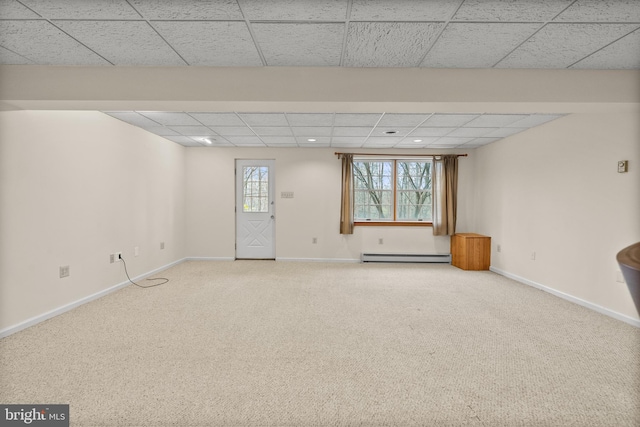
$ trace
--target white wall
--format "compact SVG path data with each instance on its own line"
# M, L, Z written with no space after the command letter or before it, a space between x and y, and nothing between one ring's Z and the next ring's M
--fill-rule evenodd
M235 255L234 172L235 159L276 159L276 258L284 259L358 260L363 252L449 253L449 237L433 237L431 227L356 227L354 235L344 236L339 234L339 227L341 163L334 154L335 149L291 148L199 148L187 150L186 158L187 180L187 253L189 257L223 258L233 259ZM460 170L459 185L460 198L459 231L469 231L473 209L473 153L468 157L459 159ZM279 198L282 191L294 192L294 199ZM383 245L378 244L379 237L383 239ZM313 237L317 238L317 244L312 243ZM388 153L400 153L397 149Z
M7 329L124 282L126 277L121 263L109 264L109 253L123 251L131 278L184 258L184 187L185 183L183 147L97 112L49 111L15 111L0 114L0 331ZM70 277L59 279L59 266L70 266ZM134 256L134 246L139 246L139 256ZM160 241L165 241L165 250L160 250Z
M477 150L476 177L475 228L478 232L492 236L492 267L633 319L639 318L628 287L616 281L618 269L616 258L617 251L640 240L640 124L636 113L603 113L596 114L572 114L542 126L481 148ZM629 173L617 173L617 160L629 160ZM501 253L496 252L496 244L501 244ZM531 260L532 252L536 252L536 260Z

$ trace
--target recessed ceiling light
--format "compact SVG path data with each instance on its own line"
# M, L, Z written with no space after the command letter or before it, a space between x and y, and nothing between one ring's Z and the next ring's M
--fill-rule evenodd
M414 139L413 142L418 143L424 141L421 139Z
M307 141L310 142L315 142L318 141L314 138L308 138Z
M210 145L213 143L212 139L210 138L202 138L202 141Z

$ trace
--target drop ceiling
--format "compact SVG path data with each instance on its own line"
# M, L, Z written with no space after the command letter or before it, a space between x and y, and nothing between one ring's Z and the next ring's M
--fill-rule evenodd
M152 74L154 67L280 67L496 69L563 69L640 70L640 0L208 0L0 0L0 65L48 66L147 67ZM481 111L471 114L448 114L442 111L417 114L326 111L322 113L245 111L203 112L106 110L109 115L186 146L303 146L431 148L477 147L558 118L556 114L492 114Z
M185 146L223 146L314 147L373 148L475 148L515 134L558 118L561 115L547 114L441 114L358 113L259 113L145 112L126 111L122 112L106 112L111 116Z

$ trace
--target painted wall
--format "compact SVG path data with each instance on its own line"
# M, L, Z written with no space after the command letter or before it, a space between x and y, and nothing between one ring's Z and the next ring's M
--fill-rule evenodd
M109 253L123 252L131 278L184 258L185 201L184 148L178 145L97 112L52 111L15 111L0 113L0 331L62 307L126 281L122 263L109 264ZM70 277L59 278L59 267L69 265ZM160 241L165 241L165 250L160 250ZM135 246L139 246L139 256L134 256Z
M235 159L276 159L276 259L358 260L363 252L449 253L449 237L433 237L431 227L356 227L354 235L344 236L339 233L341 163L334 154L335 149L293 148L195 148L187 150L186 158L187 180L187 253L189 257L220 258L233 259L235 255L234 172ZM470 149L470 156L459 160L459 179L460 209L458 227L459 231L469 231L474 200L473 194L474 158ZM294 192L294 198L279 198L282 191ZM382 237L384 244L377 243ZM317 244L311 243L315 236ZM401 151L387 151L392 154Z
M477 186L475 228L478 232L492 236L492 267L635 319L639 318L631 293L627 285L616 281L619 269L616 260L617 251L640 240L640 123L636 112L602 113L595 114L572 114L539 127L478 149L475 173ZM617 160L629 160L629 173L617 173ZM501 253L496 251L498 243L501 247Z

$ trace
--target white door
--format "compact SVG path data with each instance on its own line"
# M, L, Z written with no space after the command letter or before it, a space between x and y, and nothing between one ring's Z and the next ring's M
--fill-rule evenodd
M275 189L274 174L275 160L236 160L236 259L275 259Z

